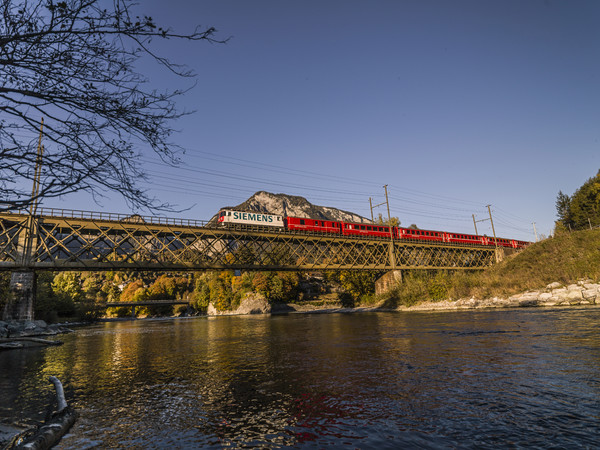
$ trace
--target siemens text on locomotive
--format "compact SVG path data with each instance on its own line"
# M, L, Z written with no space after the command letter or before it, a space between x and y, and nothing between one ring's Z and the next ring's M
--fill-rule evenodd
M274 215L254 212L246 212L230 210L221 210L218 215L218 224L240 224L244 225L278 227L293 231L334 234L349 236L358 236L380 238L389 238L401 240L414 240L435 241L445 243L458 243L478 245L489 245L494 246L495 242L493 237L450 232L397 227L391 227L384 225L347 222ZM512 248L524 248L530 242L512 239L496 238L497 245Z

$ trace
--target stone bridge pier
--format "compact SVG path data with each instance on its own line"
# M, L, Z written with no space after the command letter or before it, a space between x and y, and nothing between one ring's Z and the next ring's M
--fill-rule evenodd
M388 272L379 278L375 283L375 294L378 295L383 294L388 292L402 282L402 274L400 270L394 270L389 272Z
M9 288L9 297L3 311L2 320L32 321L34 318L34 305L36 286L36 273L32 270L12 272Z

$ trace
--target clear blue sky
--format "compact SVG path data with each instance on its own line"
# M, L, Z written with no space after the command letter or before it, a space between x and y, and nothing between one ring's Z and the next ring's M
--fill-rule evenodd
M384 200L383 184L389 185L391 211L405 226L415 222L420 228L473 232L472 214L483 220L491 203L498 235L533 240L532 222L536 222L538 233L550 234L555 218L554 201L559 190L569 194L600 169L600 1L507 1L349 1L225 1L143 0L138 10L151 14L160 25L186 32L197 24L216 27L220 38L232 37L227 44L159 42L173 61L186 64L198 74L196 87L178 102L182 109L197 110L174 125L180 131L173 140L186 149L181 170L167 169L156 163L157 158L140 148L151 180L145 185L159 198L189 209L179 216L208 220L220 207L237 205L259 190L305 196L312 203L336 207L369 216L369 196L377 203ZM115 196L96 205L85 195L44 202L43 206L128 212L128 208ZM155 66L140 66L157 89L189 87L188 80L175 79ZM480 233L492 234L488 221L478 224Z

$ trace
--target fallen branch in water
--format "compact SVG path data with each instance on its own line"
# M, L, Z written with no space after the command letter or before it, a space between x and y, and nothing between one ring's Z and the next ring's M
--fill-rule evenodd
M28 430L16 436L7 448L10 449L23 449L46 450L57 444L74 423L77 417L77 413L73 408L69 407L66 401L62 384L58 378L51 376L48 380L53 383L55 387L58 405L58 409L46 423L35 430Z

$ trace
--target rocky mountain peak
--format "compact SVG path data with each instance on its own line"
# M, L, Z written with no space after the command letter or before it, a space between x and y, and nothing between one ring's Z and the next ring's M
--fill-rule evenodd
M314 205L303 197L284 194L283 193L275 194L264 191L257 192L244 202L236 206L223 208L241 211L257 212L287 216L339 221L363 223L368 223L370 220L351 212L341 210L336 208Z

